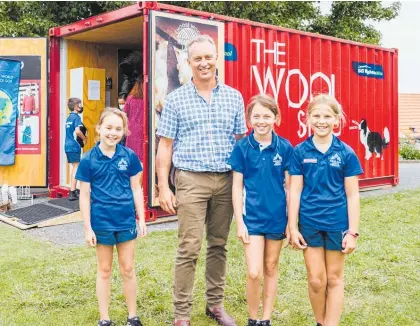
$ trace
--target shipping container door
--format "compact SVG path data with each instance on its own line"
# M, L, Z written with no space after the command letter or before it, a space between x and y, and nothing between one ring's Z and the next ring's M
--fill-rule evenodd
M158 11L150 11L149 20L149 87L148 91L149 133L149 159L148 163L150 168L148 176L149 180L148 198L150 207L155 207L159 206L158 200L156 171L155 170L155 159L158 142L156 138L156 132L162 111L164 101L168 93L189 82L192 76L192 73L187 60L188 58L186 48L187 43L192 39L199 35L209 35L215 42L218 54L217 73L220 81L224 82L225 69L224 62L224 23L195 17L174 14ZM173 177L170 178L170 185L174 191ZM170 174L173 176L174 168Z

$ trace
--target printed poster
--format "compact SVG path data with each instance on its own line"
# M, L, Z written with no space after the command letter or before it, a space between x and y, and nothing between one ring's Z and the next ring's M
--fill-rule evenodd
M217 74L220 81L224 83L224 24L219 22L173 14L151 11L150 16L150 22L151 44L156 45L151 47L151 60L149 92L149 143L149 206L155 207L159 206L157 180L155 164L157 151L159 140L156 134L165 99L168 94L179 87L190 82L192 75L191 68L189 67L186 46L190 40L200 35L209 35L214 41L218 51ZM174 192L174 168L171 168L169 184Z

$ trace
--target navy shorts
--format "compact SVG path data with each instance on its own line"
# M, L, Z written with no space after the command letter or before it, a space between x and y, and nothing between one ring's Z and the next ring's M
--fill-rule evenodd
M247 233L251 236L262 236L266 239L271 240L282 240L286 238L286 237L285 233L270 233L254 232L252 231Z
M107 245L114 245L125 242L133 240L137 238L137 228L133 228L133 229L118 231L94 231L97 241L98 244Z
M76 163L80 162L81 158L81 153L79 152L66 152L67 159L68 163Z
M342 242L347 231L321 231L309 226L304 226L299 224L299 230L306 242L309 247L322 247L328 250L342 251L343 250L342 246Z

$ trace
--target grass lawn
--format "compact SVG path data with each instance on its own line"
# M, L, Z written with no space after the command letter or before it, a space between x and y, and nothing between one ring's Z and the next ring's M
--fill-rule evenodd
M387 325L420 325L420 191L410 191L384 197L363 199L362 204L361 238L357 252L349 257L346 266L346 300L341 324L378 326ZM95 292L96 259L94 250L83 247L62 247L35 240L14 228L0 223L0 326L23 325L96 325L98 316ZM136 271L139 285L138 305L141 318L145 326L160 325L171 325L173 316L171 298L173 267L177 241L176 231L153 233L137 242ZM306 277L302 253L286 249L281 254L278 298L273 316L273 325L315 325L307 295ZM245 269L242 246L236 239L233 225L228 248L229 260L225 306L236 318L239 326L246 324L247 314L245 291ZM204 315L205 300L204 261L204 249L196 272L192 325L217 325ZM110 316L119 325L124 325L126 311L119 273L114 267Z

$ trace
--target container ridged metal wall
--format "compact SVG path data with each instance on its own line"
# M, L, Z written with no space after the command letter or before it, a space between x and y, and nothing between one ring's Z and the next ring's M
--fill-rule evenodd
M291 141L293 145L303 141L309 134L305 124L306 108L312 94L327 92L334 94L342 105L347 118L347 124L341 128L340 138L351 146L357 154L365 172L360 181L360 187L366 187L398 184L398 52L394 49L387 49L278 27L154 2L141 2L135 5L50 30L51 41L61 36L92 28L88 23L99 24L110 21L119 21L148 13L148 10L160 10L171 13L221 21L225 24L225 42L233 45L237 53L236 61L231 61L225 55L225 83L241 91L246 104L252 96L261 92L276 94L281 111L282 119L280 127L276 129L278 133ZM390 131L390 143L383 152L383 156L377 158L375 154L366 160L366 149L361 140L359 131L353 121L360 123L364 118L367 122L370 132L378 132L383 139L385 126ZM383 78L363 77L356 73L352 66L353 62L380 66L383 71ZM58 121L59 103L52 97L52 129L59 130ZM56 45L52 52L52 66L51 75L59 72L59 49ZM56 166L59 158L57 143L50 144L54 151L51 165ZM50 172L50 186L58 185L58 174ZM149 47L147 35L143 30L144 49ZM148 80L153 80L145 62L144 71ZM58 80L53 80L52 90L57 90ZM147 29L148 20L146 18L143 29ZM264 86L266 79L271 81ZM266 52L264 55L262 41ZM271 53L275 48L277 53ZM321 79L320 74L327 80Z
M252 25L237 21L226 22L225 33L225 41L234 45L237 53L237 61L225 61L225 83L238 89L243 95L246 104L253 95L263 92L277 95L282 117L282 122L277 132L291 141L294 146L308 137L308 131L305 125L306 109L312 94L325 93L333 93L341 104L347 119L346 125L342 127L339 137L353 148L357 154L365 172L361 179L361 186L366 187L398 183L398 157L397 50L387 49L331 38L258 24ZM383 155L377 158L375 152L367 160L366 148L362 142L358 128L354 122L360 123L364 119L370 131L379 133L384 139L384 127L388 128L390 135L390 143L383 151ZM361 76L352 68L352 63L366 63L383 67L383 78ZM327 78L321 79L320 72Z

